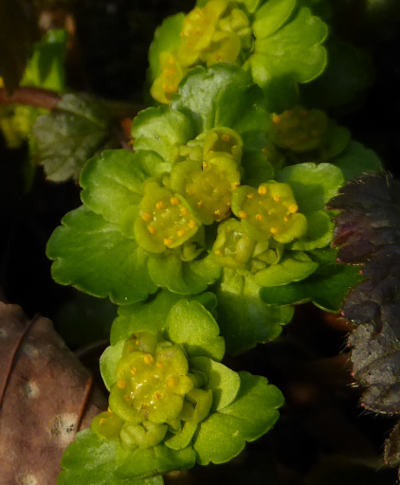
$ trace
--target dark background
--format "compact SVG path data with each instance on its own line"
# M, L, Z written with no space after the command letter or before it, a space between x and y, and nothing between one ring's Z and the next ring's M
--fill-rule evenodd
M281 338L270 344L261 346L228 363L238 370L243 369L266 376L284 392L287 400L280 420L272 432L248 447L242 455L228 465L208 467L170 476L170 483L263 483L284 485L393 484L397 474L392 470L373 471L381 466L380 457L384 440L393 425L393 419L365 414L358 405L359 390L352 387L346 352L347 323L327 316L307 304L297 310L295 319L284 331ZM109 303L78 294L75 290L57 285L51 279L50 264L45 255L46 242L64 214L79 205L79 188L72 182L54 184L46 182L41 169L37 170L31 191L25 191L23 169L28 149L8 150L0 138L0 299L21 305L29 316L40 313L52 319L60 332L74 350L98 340L106 339L115 310ZM192 8L194 2L186 0L81 0L71 6L59 8L55 13L61 18L66 12L73 15L76 25L75 49L68 61L69 86L75 90L91 92L99 96L143 104L143 91L147 62L147 51L155 28L166 15ZM332 0L331 35L363 49L370 56L374 70L374 83L348 105L332 108L328 111L337 121L350 129L354 138L377 152L388 170L399 178L400 130L400 58L398 54L400 46L399 9L394 1Z

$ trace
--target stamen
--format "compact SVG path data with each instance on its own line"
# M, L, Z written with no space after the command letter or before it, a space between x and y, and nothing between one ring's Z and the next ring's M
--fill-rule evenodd
M171 205L175 206L178 205L179 205L179 199L176 197L171 197L170 200Z
M172 238L168 237L169 238L164 238L163 243L166 246L171 246L173 243L174 242Z
M144 212L141 216L142 220L146 222L149 222L151 220L152 216L150 213L146 212Z
M256 214L256 216L255 216L258 221L262 221L263 219L263 215L261 214Z
M241 210L238 214L240 218L244 219L248 217L248 215L245 211Z
M262 195L266 195L268 190L266 186L259 186L258 191L259 194Z
M153 226L149 225L147 227L148 232L153 235L156 233L156 229Z
M144 362L149 365L150 364L154 362L154 359L152 355L150 354L146 354L143 358Z
M123 389L126 387L126 382L123 380L119 380L117 383L118 388Z

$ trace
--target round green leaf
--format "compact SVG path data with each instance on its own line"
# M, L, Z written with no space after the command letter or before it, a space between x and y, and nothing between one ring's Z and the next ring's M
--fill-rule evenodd
M255 19L253 25L253 30L257 39L263 39L275 33L286 21L290 16L296 6L296 0L269 0L258 9L255 15Z
M218 305L218 322L226 342L227 353L235 355L253 347L258 343L264 343L272 340L279 336L282 330L282 326L290 322L293 315L293 308L266 304L260 299L259 294L260 287L254 282L254 278L250 275L241 275L236 270L224 269L223 279L217 289Z
M130 151L121 149L122 150L108 150L93 158L87 163L81 174L80 183L83 188L81 199L88 208L108 221L119 225L128 236L133 237L133 224L142 195L142 186L147 176L140 166L140 160L143 156L161 161L154 153L137 154Z
M344 178L341 170L334 165L326 163L315 164L313 163L303 163L284 167L277 175L278 180L289 184L293 190L295 198L299 206L299 211L306 214L324 208L327 202L336 195L338 190L344 184Z
M227 406L235 399L240 387L240 378L239 374L222 364L207 357L192 357L190 360L190 365L191 369L196 369L201 371L208 376L208 380L205 389L209 389L213 391L213 401L212 410L218 410Z
M304 237L294 242L290 248L294 250L305 251L313 249L326 247L332 240L334 224L327 212L323 210L320 210L307 214L307 232Z
M165 161L157 168L158 172L169 172L172 164L175 162L179 154L179 147L195 136L192 124L189 118L180 112L170 110L169 107L151 107L140 112L133 121L132 126L132 135L134 139L134 150L150 150L156 152ZM150 175L157 175L155 172Z
M294 256L285 258L281 263L272 265L258 272L255 276L256 283L263 287L287 285L289 283L302 280L311 275L317 268L319 264L312 260L304 253L299 252L292 255Z
M278 408L282 406L284 401L282 394L275 386L268 384L267 379L244 372L240 372L241 386L237 397L233 403L213 414L200 425L200 429L193 445L198 456L197 461L204 466L211 462L216 464L227 462L242 451L246 441L254 441L272 428L279 416Z
M219 361L222 359L225 349L225 343L223 338L219 336L219 327L212 315L200 303L195 301L182 300L173 306L167 317L167 325L169 338L174 342L184 345L190 357L197 356L207 356Z
M47 256L54 261L52 268L52 275L56 282L65 285L72 285L81 290L94 296L103 297L108 297L117 304L127 304L144 300L152 293L156 291L156 287L152 282L149 277L146 265L147 257L143 250L137 246L134 240L128 239L122 235L118 227L106 221L100 216L95 214L85 207L85 205L69 213L63 218L62 223L53 233L47 245Z

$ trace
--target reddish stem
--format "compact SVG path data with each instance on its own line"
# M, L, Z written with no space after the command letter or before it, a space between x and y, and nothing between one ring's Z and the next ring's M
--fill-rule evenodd
M0 88L0 105L9 104L19 104L45 108L45 109L52 110L56 108L61 98L61 96L55 92L43 89L31 87L19 87L9 96L4 88Z

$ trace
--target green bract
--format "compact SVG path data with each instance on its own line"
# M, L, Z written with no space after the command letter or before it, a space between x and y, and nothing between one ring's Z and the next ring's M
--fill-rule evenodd
M199 64L210 66L219 62L233 62L250 71L255 82L264 89L272 106L288 105L296 98L296 83L306 83L320 75L325 68L327 60L326 51L322 44L327 36L328 30L326 24L295 0L268 0L251 2L242 0L209 0L197 2L197 6L186 15L180 13L166 19L156 32L149 52L151 88L151 96L161 103L170 103L173 94L177 92L179 83L190 69Z
M279 390L262 377L254 376L245 372L236 373L220 363L224 353L224 339L220 337L217 322L199 301L176 300L165 293L160 303L161 294L157 299L158 316L149 331L143 331L143 320L130 308L116 326L129 338L114 339L114 344L105 351L101 359L102 376L110 392L108 411L100 414L93 420L90 432L83 432L76 443L70 446L63 459L64 472L60 475L60 483L68 483L79 465L80 446L96 441L100 449L105 447L104 441L109 442L106 462L98 465L105 468L110 480L129 478L142 479L173 470L192 467L196 462L202 464L226 462L241 452L247 441L253 441L268 431L279 417L278 409L284 402ZM75 483L98 483L82 475Z
M276 337L292 315L292 309L263 303L258 296L260 287L276 287L304 280L315 272L321 263L313 254L314 250L328 247L332 236L332 216L324 207L344 182L343 170L324 160L338 161L345 172L346 160L361 159L358 151L349 144L348 131L333 125L322 112L297 107L281 114L270 114L264 109L262 91L251 82L250 75L234 65L216 65L206 69L198 67L189 74L169 107L151 108L142 111L133 122L134 153L126 150L109 150L90 160L81 174L83 206L67 215L48 243L48 256L54 260L53 277L61 283L74 285L91 294L110 297L114 302L123 305L144 301L160 287L181 295L196 295L214 284L218 297L218 312L229 352L236 352ZM371 155L365 163L349 169L355 171L371 167ZM314 162L295 163L299 158L307 157Z

